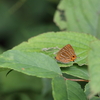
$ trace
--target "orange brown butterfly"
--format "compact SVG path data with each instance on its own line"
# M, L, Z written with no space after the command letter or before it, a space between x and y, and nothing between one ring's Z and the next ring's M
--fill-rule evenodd
M62 48L57 54L55 58L58 62L64 63L68 63L75 60L77 57L74 51L74 50L70 44L68 44Z

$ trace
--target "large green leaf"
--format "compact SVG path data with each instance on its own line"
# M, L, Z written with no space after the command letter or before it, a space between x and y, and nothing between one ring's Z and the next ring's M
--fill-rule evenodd
M8 51L2 54L2 56L0 56L0 66L2 66L4 68L10 68L23 73L30 75L41 77L50 78L54 77L58 75L61 75L61 73L60 69L55 61L50 57L44 54L40 53L33 52L35 53L29 52L24 52L16 50L12 50Z
M87 100L86 97L86 96L78 83L68 80L64 80L64 78L60 77L55 77L52 81L53 94L54 100Z
M100 92L100 84L99 86L100 82L100 78L99 80L100 74L100 41L95 41L91 43L91 50L89 51L88 58L89 71L90 75L90 87L92 91L93 94L95 94L99 92Z
M87 64L87 59L86 61L87 55L87 54L90 48L89 45L91 41L96 40L96 38L90 35L86 34L77 33L73 32L51 32L43 34L42 34L28 40L28 42L24 42L14 48L14 50L18 50L26 52L41 52L46 54L52 57L53 58L55 58L56 54L54 53L56 53L60 50L58 49L61 48L68 44L71 44L74 49L77 56L77 60L76 58L75 63L79 63L77 64L82 65ZM58 64L61 66L70 66L74 63L72 61L71 63L65 64Z
M99 39L100 37L100 27L99 29L100 25L99 20L100 20L99 15L100 4L100 0L61 0L61 1L58 6L58 8L55 14L54 20L56 24L61 28L59 29L65 30L77 32L80 32L89 33L98 37Z
M89 74L87 70L87 67L85 66L83 67L82 65L81 67L76 65L73 65L73 66L65 68L62 69L62 73L64 73L77 77L88 80L89 78Z

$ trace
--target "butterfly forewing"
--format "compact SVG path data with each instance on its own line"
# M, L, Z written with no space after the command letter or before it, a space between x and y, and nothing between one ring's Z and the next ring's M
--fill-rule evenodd
M71 61L74 61L76 59L76 55L74 51L74 50L70 44L69 44L64 47L57 53L56 60L63 63L67 63Z

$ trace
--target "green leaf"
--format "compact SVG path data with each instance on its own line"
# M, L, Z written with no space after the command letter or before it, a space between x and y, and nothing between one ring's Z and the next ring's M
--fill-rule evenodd
M86 91L84 91L87 96L88 99L91 100L100 100L100 97L96 96L95 96L91 98L89 98L91 91L89 82L87 85L86 83L85 90Z
M100 37L100 30L99 26L100 28L100 23L99 23L100 21L99 12L98 12L100 8L99 3L100 5L100 0L89 0L91 1L83 0L61 0L61 1L58 6L58 8L55 14L54 21L60 28L60 29L70 31L78 32L89 33L98 37L99 39Z
M65 68L62 69L62 73L64 73L77 77L88 80L89 78L89 74L87 68L87 66L83 66L85 67L81 66L73 65L73 66Z
M89 51L88 58L89 71L90 75L90 86L93 94L95 94L99 92L100 92L100 85L99 87L100 81L99 79L100 75L100 41L95 41L91 43L91 50Z
M88 98L88 96L89 96L91 91L90 90L90 86L88 82L85 86L85 91L84 91Z
M75 63L78 63L78 65L82 65L87 64L87 59L86 61L87 55L87 54L90 48L89 45L91 41L96 40L97 40L96 38L90 35L86 34L77 33L73 32L47 32L49 33L42 34L28 40L28 42L24 42L12 49L17 50L18 50L26 52L39 52L44 53L52 57L53 58L55 58L56 54L59 50L61 48L68 44L71 44L74 49L77 56L77 60L76 58ZM60 64L58 65L62 67L66 66L65 67L73 65L73 62L71 62L67 64Z
M68 97L67 96L66 83L66 82L63 77L56 77L52 79L52 84L53 94L54 100L67 100Z
M100 97L94 97L90 99L88 100L100 100Z
M58 75L61 75L61 73L60 69L55 61L50 57L44 54L40 53L33 52L35 53L29 52L24 52L16 50L11 50L9 51L8 51L2 54L2 56L0 56L0 66L2 66L4 68L10 68L23 73L34 76L42 77L46 78L50 78L54 77Z
M54 100L87 100L85 95L79 84L75 82L68 80L64 80L64 78L60 77L56 77L54 78L53 78L52 82L53 94Z

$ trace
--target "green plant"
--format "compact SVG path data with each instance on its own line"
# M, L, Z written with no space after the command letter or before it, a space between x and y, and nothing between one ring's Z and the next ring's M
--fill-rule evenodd
M60 4L58 5L58 9L55 14L54 20L56 24L60 27L61 30L65 30L66 31L44 33L28 40L28 42L24 42L16 46L12 49L5 52L0 56L0 64L1 68L8 68L23 73L27 75L35 76L43 78L51 78L52 80L52 91L54 99L55 100L98 100L100 99L99 95L100 89L100 85L99 87L100 82L99 78L100 74L99 70L100 70L99 64L100 62L99 58L100 56L99 52L100 46L100 41L96 38L100 38L99 33L99 16L97 12L99 9L99 5L100 1L98 0L96 1L90 0L90 2L86 0L75 0L77 1L69 0L61 0ZM73 62L71 62L67 64L58 64L54 58L59 49L57 48L61 48L67 44L71 44L73 47L77 56L77 60L76 58L75 63L74 65ZM81 81L85 82L89 82L84 84L84 89L79 85L82 85L78 83L75 81ZM91 34L86 34L86 33L90 33ZM98 94L98 96L94 95Z

